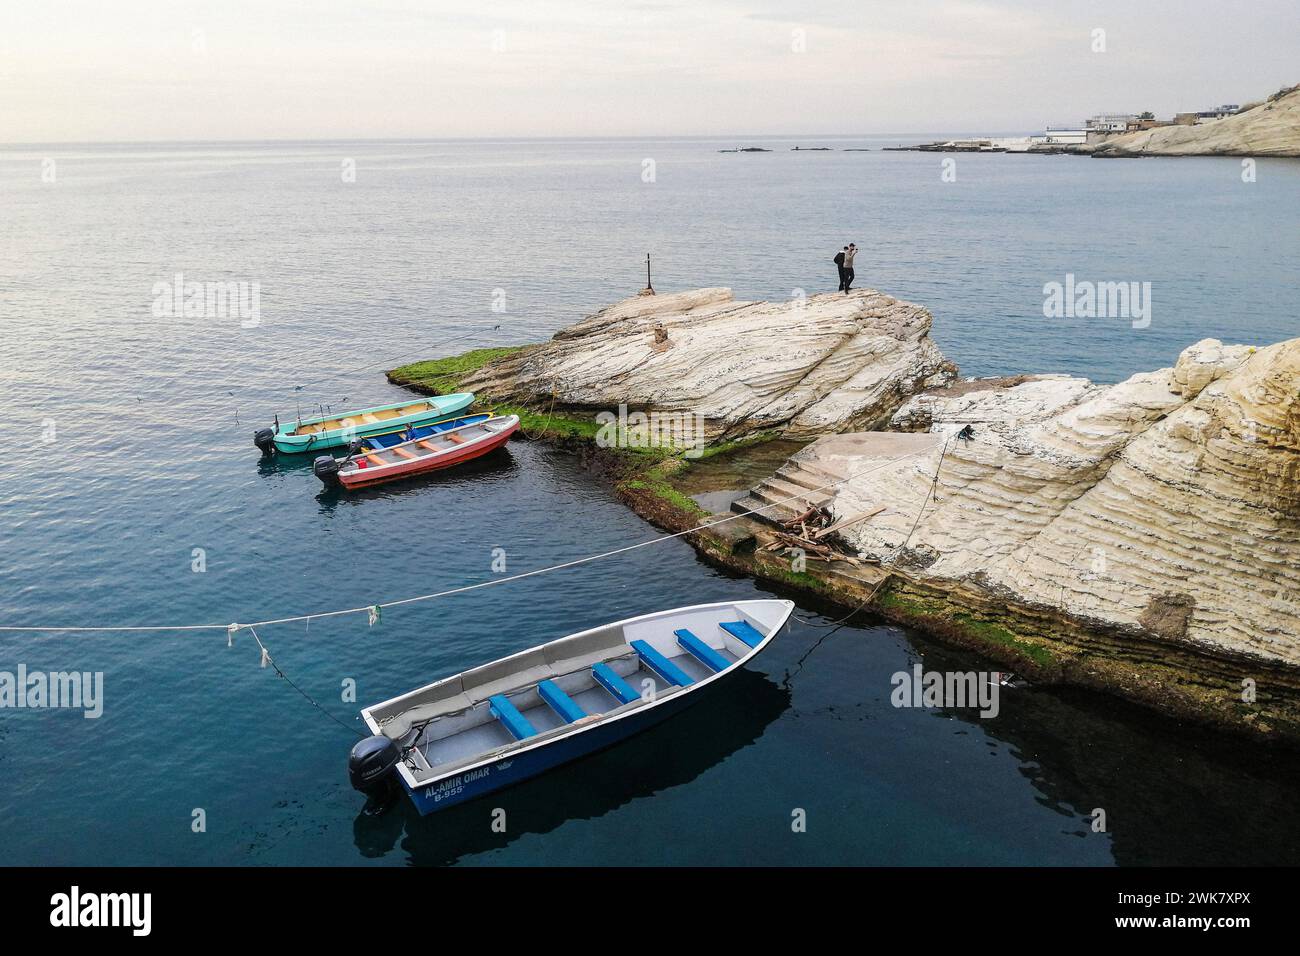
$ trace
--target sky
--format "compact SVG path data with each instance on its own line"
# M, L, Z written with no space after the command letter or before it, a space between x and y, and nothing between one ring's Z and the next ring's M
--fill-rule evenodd
M1300 37L1295 0L1143 0L1079 2L1072 0L837 0L469 0L0 0L0 143L371 138L872 134L921 132L1026 133L1082 120L1093 113L1153 110L1158 115L1252 101L1300 80Z

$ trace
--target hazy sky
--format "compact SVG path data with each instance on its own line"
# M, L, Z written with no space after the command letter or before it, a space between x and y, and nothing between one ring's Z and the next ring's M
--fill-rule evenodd
M1300 38L1295 0L1074 2L1070 0L951 0L882 2L766 0L591 0L220 0L0 0L0 142L296 138L1030 131L1104 111L1154 110L1159 114L1255 99L1300 80ZM1093 53L1093 29L1104 29L1106 51Z

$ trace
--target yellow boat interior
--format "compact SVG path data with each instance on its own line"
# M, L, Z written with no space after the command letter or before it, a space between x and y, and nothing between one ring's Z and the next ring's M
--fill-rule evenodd
M310 435L348 427L374 424L391 419L396 419L428 411L433 404L426 400L398 406L368 410L363 412L338 418L318 419L302 423L289 434L296 435Z

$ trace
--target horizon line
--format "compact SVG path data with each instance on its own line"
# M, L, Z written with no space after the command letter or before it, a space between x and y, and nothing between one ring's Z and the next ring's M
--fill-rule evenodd
M0 141L0 148L51 146L165 146L356 143L500 142L619 141L664 140L757 140L763 138L781 140L811 139L848 140L867 138L941 136L1017 136L1034 134L1020 131L1001 131L991 132L919 130L863 133L791 133L639 134L604 135L574 134L544 136L478 135L426 136L355 136L264 138L239 138L63 140Z

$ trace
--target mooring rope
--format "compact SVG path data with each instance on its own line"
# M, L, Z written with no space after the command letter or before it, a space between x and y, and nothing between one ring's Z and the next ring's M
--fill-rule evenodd
M75 625L55 626L33 625L0 625L0 632L78 632L99 633L169 631L226 631L230 636L240 630L361 613L370 614L372 624L376 621L380 610L456 595L558 571L627 553L699 532L742 518L756 515L792 501L802 500L811 493L826 490L908 459L931 453L931 447L892 458L825 484L756 508L708 521L687 529L621 547L517 574L489 579L472 584L416 596L349 608L301 614L240 624L130 625Z
M887 560L893 562L908 545L919 524L921 518L932 497L936 498L935 493L940 472L949 446L954 436L950 435L944 444L929 490L918 511L917 517L903 542L892 553ZM804 620L796 615L790 615L800 623L813 628L838 628L870 604L885 585L893 576L892 572L888 572L875 586L862 603L839 620L824 624Z
M287 675L274 660L253 627L250 625L249 629L262 652L263 667L269 665L281 679L285 681L315 708L334 722L359 738L365 739L366 735L354 727L349 725L326 709Z

